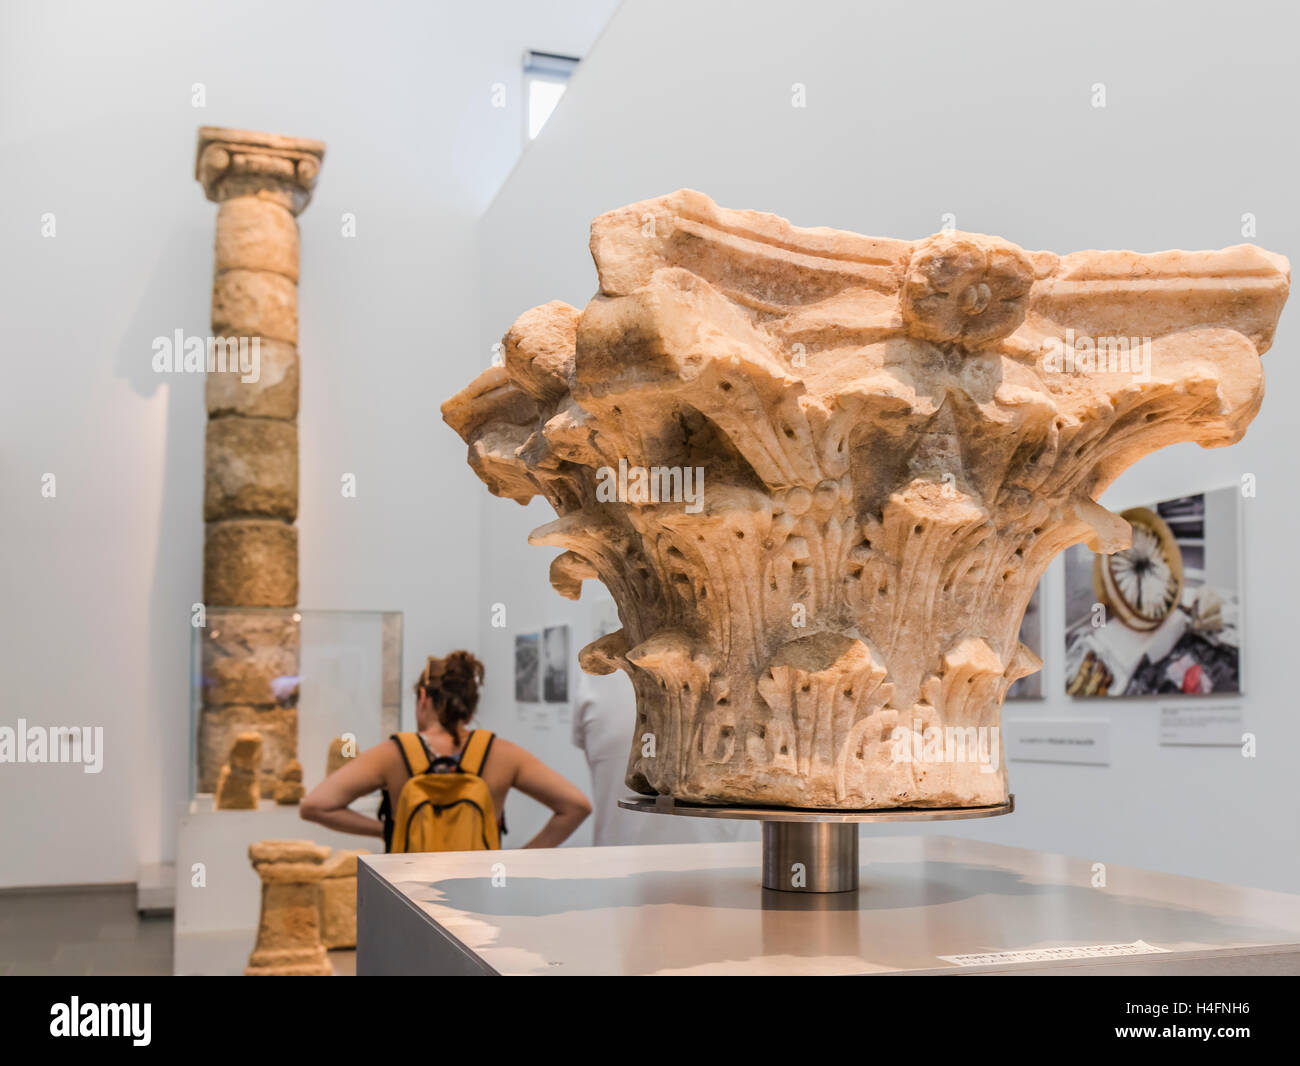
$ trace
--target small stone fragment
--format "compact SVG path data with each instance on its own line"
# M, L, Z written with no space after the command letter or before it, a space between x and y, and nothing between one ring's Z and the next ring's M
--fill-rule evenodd
M304 794L302 765L295 759L289 762L281 773L276 785L274 796L275 802L280 805L295 805L300 802Z
M198 746L198 793L215 792L218 774L228 755L236 737L244 731L256 731L262 737L261 768L261 795L271 797L281 770L297 755L297 710L292 708L231 705L217 707L205 707L200 711Z
M257 809L260 796L260 772L262 749L262 736L256 732L243 732L238 735L230 752L228 762L222 767L218 781L215 805L217 809Z

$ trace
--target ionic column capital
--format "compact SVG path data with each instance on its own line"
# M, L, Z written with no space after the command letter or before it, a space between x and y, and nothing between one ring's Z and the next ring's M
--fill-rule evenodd
M260 132L202 126L199 131L195 175L210 201L223 202L237 197L252 196L276 201L296 216L308 205L323 159L326 144L317 140L288 137Z

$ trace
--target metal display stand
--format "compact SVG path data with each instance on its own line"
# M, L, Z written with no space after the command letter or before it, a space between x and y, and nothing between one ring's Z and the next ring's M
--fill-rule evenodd
M858 823L900 823L987 818L1014 812L1014 794L1002 805L971 808L905 808L858 810L715 806L679 802L668 796L620 798L619 808L643 813L693 817L738 819L762 822L762 884L765 889L790 892L832 893L856 891L859 887Z

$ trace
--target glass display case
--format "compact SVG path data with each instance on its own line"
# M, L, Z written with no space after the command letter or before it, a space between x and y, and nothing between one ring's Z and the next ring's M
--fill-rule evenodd
M256 938L262 885L249 860L249 845L265 840L307 840L336 849L382 851L382 841L376 836L345 834L301 819L297 802L276 802L275 791L284 768L296 759L301 764L303 792L308 792L325 777L334 741L348 745L339 755L359 753L399 730L402 704L402 614L397 612L325 611L290 609L209 608L203 625L194 629L191 651L192 694L189 794L178 819L175 877L174 973L181 974L242 974ZM257 803L218 809L213 791L237 735L255 730L262 738ZM378 810L380 793L359 797L351 809L373 818Z
M253 731L261 735L260 789L263 807L274 802L275 785L293 759L301 763L303 788L308 791L326 775L334 744L334 760L363 751L399 729L402 700L402 614L398 612L340 611L264 608L208 608L204 625L193 628L192 653L190 796L211 796L238 734Z

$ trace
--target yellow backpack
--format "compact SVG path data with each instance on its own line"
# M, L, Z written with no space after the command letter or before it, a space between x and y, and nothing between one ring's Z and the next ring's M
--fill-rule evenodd
M500 845L497 819L490 790L479 774L485 762L494 737L490 730L475 730L470 735L458 760L447 755L432 760L417 733L394 734L411 777L401 789L393 821L391 853L414 852L496 850Z

